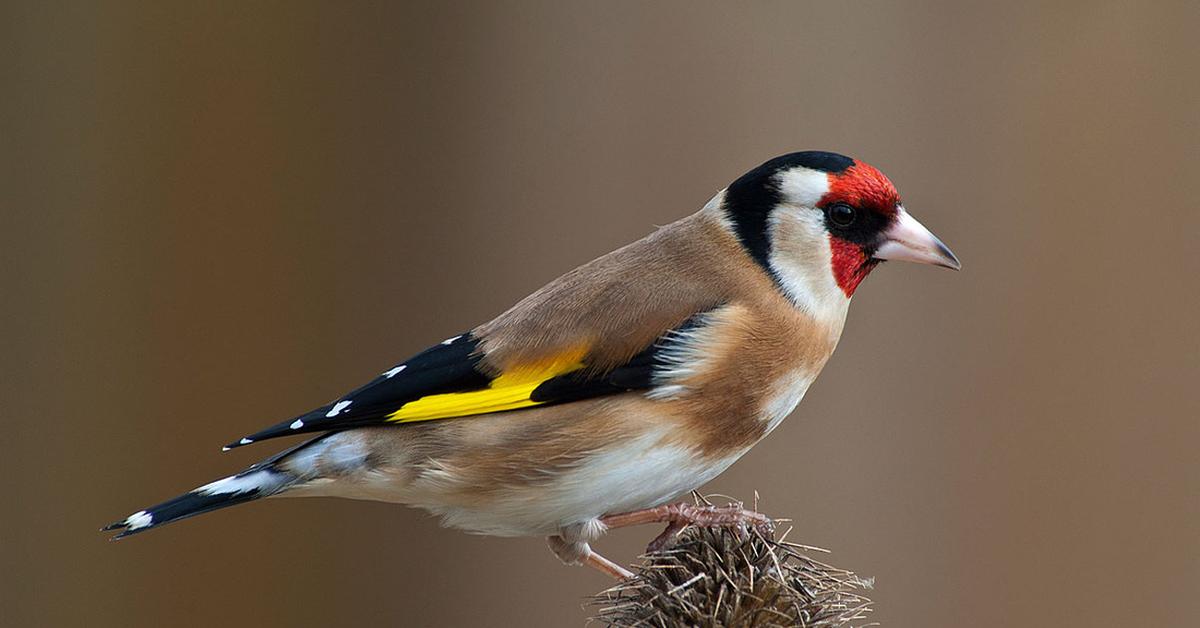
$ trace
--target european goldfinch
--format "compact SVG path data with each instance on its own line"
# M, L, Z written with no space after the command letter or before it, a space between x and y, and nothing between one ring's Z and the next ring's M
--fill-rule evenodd
M237 473L131 515L105 529L122 529L117 539L201 513L270 496L334 496L409 504L439 514L446 525L491 536L548 536L551 547L566 563L586 563L616 577L629 573L591 551L589 543L608 527L653 521L669 522L668 534L689 523L761 522L756 514L671 503L726 470L794 410L838 343L851 298L864 278L883 260L903 260L958 269L960 263L944 244L906 212L892 183L873 166L835 153L807 151L777 157L744 174L695 213L557 278L490 322L437 343L334 402L240 439L231 448L281 436L320 432L318 436Z

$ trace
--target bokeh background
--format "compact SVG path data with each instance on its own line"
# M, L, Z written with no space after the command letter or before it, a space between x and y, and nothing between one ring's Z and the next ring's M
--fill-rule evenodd
M218 453L221 443L329 400L428 343L475 326L558 274L696 209L741 172L778 153L813 148L841 151L875 163L896 181L910 209L958 252L963 273L894 264L878 270L858 293L840 349L793 418L707 489L747 499L761 491L765 511L796 519L791 538L834 550L830 561L876 578L877 619L890 626L1193 625L1200 623L1200 288L1198 182L1200 159L1200 2L697 3L652 3L4 3L0 17L0 217L3 451L0 455L0 624L7 626L582 625L582 599L607 585L597 573L561 566L538 539L487 539L441 529L427 514L391 505L324 500L265 502L196 519L114 545L97 527L253 461L273 446ZM614 533L599 549L627 562L657 529Z

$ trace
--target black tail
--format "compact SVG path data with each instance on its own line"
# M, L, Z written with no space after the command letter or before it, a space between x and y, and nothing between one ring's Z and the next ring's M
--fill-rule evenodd
M132 514L124 519L105 526L102 531L122 530L112 540L119 539L193 516L277 494L297 484L301 479L292 473L281 468L277 463L287 456L324 438L319 437L288 450L282 452L239 473L202 486L182 495Z

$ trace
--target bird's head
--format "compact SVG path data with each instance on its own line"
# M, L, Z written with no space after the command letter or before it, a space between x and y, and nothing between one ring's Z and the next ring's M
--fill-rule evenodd
M807 151L777 157L746 173L729 186L720 199L719 211L751 256L769 272L779 285L797 304L810 309L843 306L869 272L883 260L901 260L959 269L960 263L951 251L932 233L907 213L892 182L871 165L836 153Z

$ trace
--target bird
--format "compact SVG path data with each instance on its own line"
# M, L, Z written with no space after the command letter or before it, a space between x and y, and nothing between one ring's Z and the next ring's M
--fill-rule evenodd
M390 502L421 508L440 517L444 525L472 533L506 537L543 537L563 563L588 565L618 579L631 573L590 547L607 529L643 523L667 523L667 530L652 543L662 545L687 525L760 525L770 521L752 510L675 501L724 472L793 412L838 345L851 299L870 272L885 261L906 261L960 270L955 254L906 210L893 183L873 165L830 151L800 151L776 157L744 173L695 212L556 278L489 322L446 339L385 370L364 385L330 403L232 442L224 450L291 435L317 435L240 471L105 526L122 538L207 512L268 497L329 496Z

